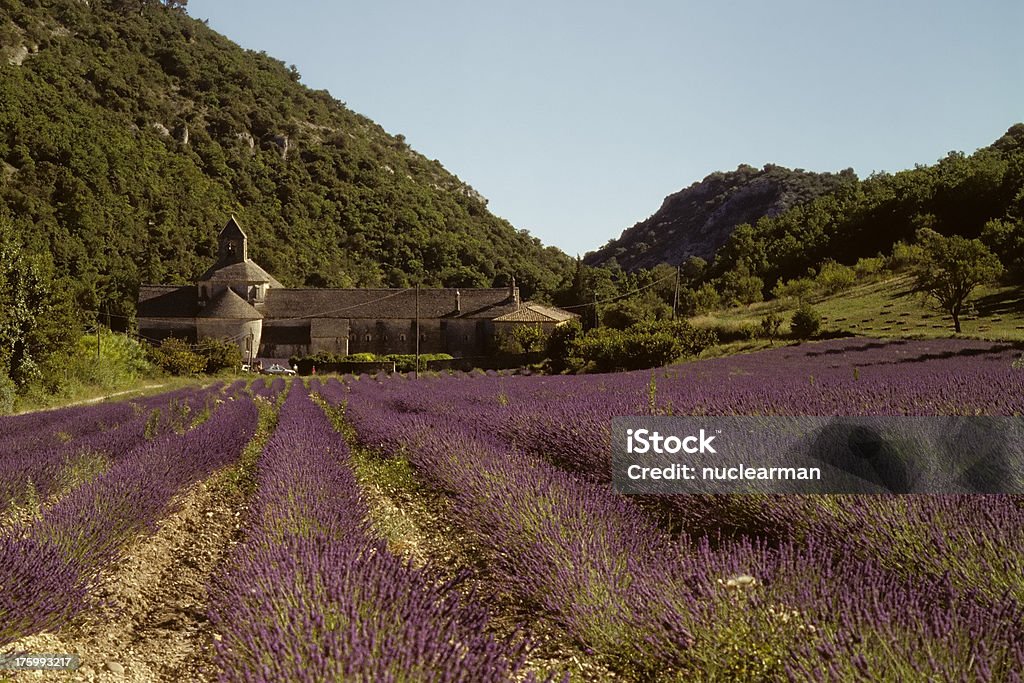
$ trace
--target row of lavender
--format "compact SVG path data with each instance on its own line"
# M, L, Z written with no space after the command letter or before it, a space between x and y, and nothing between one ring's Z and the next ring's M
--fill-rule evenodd
M149 438L159 437L173 431L183 431L200 415L207 413L225 388L218 383L203 389L187 388L136 401L99 404L91 406L31 414L32 419L15 419L17 430L1 422L10 435L0 448L0 513L7 506L21 502L29 492L43 499L73 484L77 466L86 460L82 467L105 467Z
M476 435L525 450L580 477L605 484L610 483L610 415L700 411L715 400L718 414L733 412L765 413L758 406L769 405L779 414L857 414L865 412L889 414L937 414L941 407L948 413L1020 415L1024 407L1024 371L1011 369L1015 351L982 343L944 340L925 342L831 342L686 365L664 371L606 376L538 378L438 378L429 391L413 391L402 381L382 383L375 392L394 410L437 418L439 424L455 424ZM1024 499L1008 496L919 496L882 497L708 496L666 496L652 502L690 535L753 536L773 542L817 537L821 543L855 548L856 554L872 556L904 576L948 577L958 586L997 600L1007 590L1024 603L1024 586L1013 578L1024 573Z
M559 426L565 452L587 451L588 471L607 470L608 445L579 415L590 402L598 404L605 425L609 415L663 408L662 396L702 403L698 382L659 383L655 397L648 374L607 377L439 381L430 387L400 381L351 383L349 395L338 384L330 387L331 401L347 401L347 413L365 440L389 451L405 453L426 480L453 495L461 524L478 539L509 586L553 616L573 637L597 651L622 659L641 657L656 667L679 667L695 675L752 677L788 674L793 678L916 677L927 675L941 679L1013 679L1024 667L1020 600L1004 594L1020 571L1020 510L1013 501L932 501L922 506L904 499L852 499L841 509L851 531L866 527L846 545L835 534L805 533L799 541L777 538L772 546L748 537L732 540L687 537L675 542L635 507L588 478L553 467L536 441L536 425ZM836 412L854 412L868 403L896 412L914 412L916 406L877 369L899 369L898 354L866 344L850 350L835 364L841 345L821 345L787 354L808 354L788 367L771 359L740 359L750 375L734 375L754 398L737 390L738 404L749 410L761 400L776 405L764 391L766 365L782 386L782 412L798 412L784 402L798 396L792 375L814 373L828 400L853 392L871 398ZM909 375L896 372L896 383L913 377L933 387L968 386L977 390L960 398L969 411L991 387L1021 390L1002 351L966 356L911 347L904 355L917 370ZM689 370L727 386L735 366L722 361ZM881 559L894 540L905 545L888 564ZM792 516L816 511L803 499L788 511ZM717 497L720 506L744 506L750 501ZM988 590L978 591L978 576L992 580ZM864 370L849 373L851 354ZM915 558L933 572L915 572ZM939 524L967 524L966 528L935 528ZM945 561L955 571L939 572ZM928 567L932 554L942 559Z
M219 399L208 420L181 435L172 431L154 439L137 442L119 455L107 471L70 491L31 520L0 531L0 649L19 638L44 629L58 627L90 605L90 593L102 569L117 557L126 543L135 535L152 528L165 513L173 497L184 488L236 460L255 430L256 408L251 398L241 392L245 382L232 385Z
M311 681L334 680L415 681L504 681L517 677L526 650L521 639L500 641L486 634L487 614L470 600L462 599L453 585L439 583L389 552L367 527L368 508L358 489L344 440L298 381L292 387L278 416L278 425L258 461L258 487L242 542L214 587L210 617L222 638L217 644L216 663L223 681Z

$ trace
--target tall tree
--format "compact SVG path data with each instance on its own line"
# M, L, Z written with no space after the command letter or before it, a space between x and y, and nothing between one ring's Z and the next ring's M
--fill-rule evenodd
M63 294L71 289L69 283L56 280L48 254L28 254L18 245L6 219L0 216L0 372L8 376L21 386L45 378L42 367L54 354L69 349L77 335L78 327L72 301Z
M967 239L958 235L946 237L929 229L920 229L917 235L923 249L923 257L913 271L916 289L932 297L944 311L952 317L956 333L961 333L960 317L967 299L977 286L995 281L1003 272L1003 266L995 255L978 239Z

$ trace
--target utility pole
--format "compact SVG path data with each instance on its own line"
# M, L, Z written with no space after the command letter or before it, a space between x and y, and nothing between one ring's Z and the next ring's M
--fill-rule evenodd
M415 296L415 336L416 334L415 347L416 377L418 380L419 375L420 361L420 319L419 296L420 286L417 282Z
M248 341L247 345L248 349L248 362L249 372L253 372L254 340L254 332L250 330L248 337Z
M600 328L600 320L598 312L598 295L595 289L594 296L594 304L593 302L595 328Z
M97 316L96 328L95 326L96 338L96 360L99 361L100 357L100 343L101 345L100 336L100 325Z
M676 272L674 293L673 308L673 320L675 320L677 316L677 311L679 296L680 270L681 266L677 264Z

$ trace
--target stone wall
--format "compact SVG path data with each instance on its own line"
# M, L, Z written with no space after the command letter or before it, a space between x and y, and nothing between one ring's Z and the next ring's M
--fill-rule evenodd
M206 338L219 339L228 339L234 342L239 346L244 359L248 360L250 339L252 344L252 358L257 357L261 342L263 321L259 319L249 321L244 320L217 318L196 318L196 335L199 340Z
M350 321L346 319L338 319L324 318L324 319L311 319L309 337L310 337L309 350L311 354L323 352L341 355L347 355L349 351Z

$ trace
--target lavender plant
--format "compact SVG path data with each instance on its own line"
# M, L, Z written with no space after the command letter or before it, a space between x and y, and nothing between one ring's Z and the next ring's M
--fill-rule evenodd
M214 587L210 618L223 637L217 645L216 661L222 681L310 681L333 680L416 681L504 681L519 677L526 651L522 639L498 640L488 634L486 610L459 595L455 585L440 583L388 552L384 544L369 533L366 508L350 466L346 444L300 383L294 382L281 410L278 429L268 442L259 462L258 488L244 542Z

